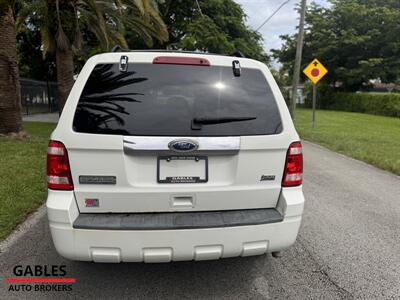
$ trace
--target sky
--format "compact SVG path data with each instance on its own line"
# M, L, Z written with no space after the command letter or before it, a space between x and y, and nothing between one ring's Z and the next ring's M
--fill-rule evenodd
M299 23L299 14L294 10L296 4L300 3L300 0L291 0L276 13L260 30L260 32L264 39L264 50L268 53L270 49L279 49L282 43L279 36L285 34L290 34L294 33ZM247 22L250 27L254 29L258 28L263 22L286 0L234 0L242 6L247 16ZM315 0L315 2L326 7L328 4L327 0ZM312 2L308 0L307 3Z

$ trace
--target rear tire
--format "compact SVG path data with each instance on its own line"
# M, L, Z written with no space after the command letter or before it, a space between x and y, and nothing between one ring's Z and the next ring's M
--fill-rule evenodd
M276 251L271 253L274 258L281 258L282 256L282 255L281 251Z

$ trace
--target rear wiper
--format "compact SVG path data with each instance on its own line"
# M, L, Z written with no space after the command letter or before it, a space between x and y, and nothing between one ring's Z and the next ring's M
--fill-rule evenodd
M240 117L230 116L226 116L224 117L196 117L192 119L191 128L193 130L199 130L201 129L201 125L208 125L225 123L245 121L257 119L257 117L253 116L246 116Z

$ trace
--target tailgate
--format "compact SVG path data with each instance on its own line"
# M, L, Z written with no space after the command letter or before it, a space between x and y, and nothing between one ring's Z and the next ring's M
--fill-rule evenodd
M182 138L170 137L126 137L114 146L121 149L106 149L90 148L90 143L81 142L79 149L68 149L73 177L76 199L81 212L145 212L230 210L252 208L266 208L275 207L281 190L281 182L287 146L280 138L260 136L258 137L192 137L184 138L198 144L198 149L187 153L177 153L169 150L168 143ZM203 178L207 168L207 180L194 183L184 181L191 176ZM166 183L159 182L160 178L175 177L178 181ZM97 199L98 206L89 206L84 202L88 199ZM167 161L169 157L179 157L184 159ZM115 178L115 182L109 182L103 178ZM165 159L160 165L160 158ZM199 157L199 161L191 159ZM173 164L171 169L168 164ZM103 141L108 137L102 137Z

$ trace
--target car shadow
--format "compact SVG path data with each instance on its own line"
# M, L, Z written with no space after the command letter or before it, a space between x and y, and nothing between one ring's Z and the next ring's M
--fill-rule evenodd
M257 278L262 277L262 270L266 269L272 259L268 254L263 256L224 259L213 261L204 261L176 262L161 264L128 263L112 264L104 264L84 262L70 262L68 267L71 275L75 275L77 281L76 290L90 290L93 296L106 297L113 294L119 298L133 296L140 298L193 298L227 298L254 297L261 296L257 288Z

